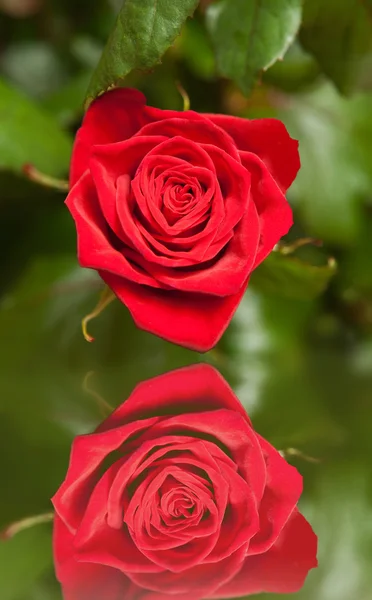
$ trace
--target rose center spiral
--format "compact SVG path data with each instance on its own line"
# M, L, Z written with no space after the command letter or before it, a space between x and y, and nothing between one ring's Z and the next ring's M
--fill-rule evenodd
M172 225L180 219L192 211L199 201L201 196L201 191L200 186L195 183L188 181L184 182L175 177L170 177L165 180L161 191L162 207L162 211L168 223Z
M192 515L196 507L196 499L192 498L191 494L184 489L174 489L163 494L160 501L160 513L164 516L168 516L177 519L184 519Z

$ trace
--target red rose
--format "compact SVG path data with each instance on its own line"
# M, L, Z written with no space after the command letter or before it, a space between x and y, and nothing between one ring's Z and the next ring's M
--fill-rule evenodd
M74 442L67 476L53 500L55 510L54 549L57 575L62 584L65 600L146 600L220 598L238 597L263 591L289 593L300 589L309 570L316 566L316 536L296 506L302 490L302 478L294 467L290 466L272 446L255 432L241 404L220 374L208 365L199 365L172 372L140 384L123 404L92 434L77 437Z
M275 119L249 120L228 116L162 110L146 106L144 96L134 89L116 89L102 96L92 104L77 135L71 166L71 190L66 202L76 222L78 238L78 255L81 266L97 269L102 278L128 308L138 326L170 341L204 352L216 344L226 328L244 293L252 270L266 257L292 224L292 212L283 194L292 182L299 168L298 143L290 138L283 124Z

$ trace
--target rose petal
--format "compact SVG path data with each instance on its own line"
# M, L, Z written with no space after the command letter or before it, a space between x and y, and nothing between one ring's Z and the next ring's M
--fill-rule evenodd
M215 501L212 497L212 488L208 488L208 482L201 477L180 460L183 468L179 471L172 460L165 460L160 462L157 468L152 470L143 482L138 486L125 511L125 519L139 548L148 556L148 550L155 552L154 562L163 566L159 561L162 557L162 550L173 550L193 540L197 542L199 538L208 538L208 543L212 543L209 539L210 535L214 535L219 528L219 522L222 518ZM174 525L174 521L161 515L161 509L153 505L150 512L146 512L148 506L152 505L159 491L172 481L177 482L177 489L183 493L198 499L198 506L204 509L204 513L207 518L201 523L201 518L194 519L194 513L181 521L179 525ZM175 556L174 565L167 565L165 568L175 571L183 569L182 564L180 569L175 568L183 556L178 556L178 551L170 553ZM151 524L148 518L151 511ZM155 486L161 484L156 491ZM141 521L141 527L137 526ZM163 495L161 502L165 499ZM221 490L217 489L217 493Z
M256 207L259 216L261 237L256 259L255 263L255 267L262 262L279 241L281 237L287 234L293 223L293 218L292 211L288 202L262 161L252 153L242 152L241 155L243 164L251 174L252 178L252 188L251 195Z
M158 565L146 557L138 548L134 542L125 524L119 529L110 527L107 522L108 506L108 499L112 482L121 465L119 460L113 466L108 469L95 486L90 496L84 515L74 538L75 556L78 561L95 563L118 569L125 573L134 572L149 573L153 574L162 570Z
M100 426L97 431L109 431L140 419L146 424L146 419L155 417L154 424L160 423L159 415L171 417L175 415L180 418L191 413L224 409L239 413L251 427L251 422L243 406L230 387L218 371L208 364L198 364L175 370L142 382L136 386L126 401L119 406ZM161 437L158 432L156 437Z
M178 456L174 463L179 464L191 465L207 472L211 469L219 469L216 461L208 450L205 443L190 436L168 434L164 436L162 431L158 431L153 428L149 428L145 435L138 438L138 447L131 452L130 460L123 462L122 467L113 481L109 494L108 505L108 522L110 526L119 528L125 518L130 526L133 515L130 508L124 500L125 488L131 485L135 479L140 477L160 461L164 464L167 454L172 453ZM223 498L219 497L218 491L216 491L215 502L220 509L221 519L226 507L227 492L223 492Z
M154 591L171 594L171 595L189 593L189 598L202 598L212 595L216 588L226 582L233 578L240 569L244 558L245 550L245 545L227 558L216 564L215 563L198 565L181 573L174 573L166 572L150 574L140 573L131 573L127 575L138 585Z
M162 121L166 119L172 119L183 118L192 120L205 121L206 117L205 115L191 110L185 111L170 110L166 110L151 106L146 106L144 110L149 123L151 122Z
M147 275L126 259L122 253L115 249L111 241L108 237L108 228L103 216L98 202L96 190L92 181L90 173L86 172L72 189L66 199L66 203L74 219L77 231L78 245L78 258L81 266L89 268L106 270L136 282L159 287L159 285L152 277Z
M260 235L260 226L255 205L251 202L246 213L238 226L231 240L226 246L222 256L214 261L202 263L196 268L191 269L183 268L166 269L152 263L147 265L141 258L138 263L143 269L147 268L149 274L160 283L170 287L175 290L179 290L187 292L203 293L219 296L229 296L239 292L250 274L255 263ZM203 259L208 260L212 248L212 256L220 250L218 242L214 242Z
M176 137L169 140L164 141L148 152L141 165L141 169L146 169L148 165L161 164L165 157L167 165L170 157L175 156L187 163L188 167L195 165L197 169L201 167L214 173L215 171L213 162L209 156L201 147L179 137ZM117 208L122 227L128 238L133 239L140 254L145 258L151 261L157 259L153 251L150 251L148 244L143 242L138 233L138 228L134 225L132 215L129 209L128 203L119 203ZM165 217L156 206L152 206L153 216L160 225L163 231L171 235L173 228L167 224ZM216 214L210 225L216 231L218 223L221 221L221 209L217 213L216 206L214 211ZM127 159L125 152L125 148L123 145L121 163L125 163ZM132 189L134 189L139 197L138 184ZM151 137L145 138L138 137L133 140L152 139ZM168 259L164 264L170 264ZM144 203L140 208L144 209Z
M224 218L224 209L222 198L216 196L218 189L218 182L214 169L192 165L188 162L177 157L165 156L158 157L153 152L150 156L146 156L132 183L133 190L136 196L138 204L142 214L151 227L158 233L169 236L169 240L175 238L197 223L195 217L205 214L207 208L216 210L216 205L221 204L222 213L220 219ZM161 195L165 179L171 176L174 178L177 174L178 181L187 181L191 179L198 185L200 197L195 202L192 210L188 209L185 215L173 224L169 224L163 212ZM201 195L201 184L205 189ZM161 189L158 188L161 183ZM190 233L188 238L192 237Z
M103 462L109 454L119 449L131 437L147 429L160 420L158 416L153 418L136 421L120 426L113 430L76 437L72 445L69 467L64 481L52 499L56 512L72 531L76 530L84 514L89 498L100 475L99 471Z
M300 160L298 150L298 142L290 137L284 125L280 120L268 118L251 120L232 116L208 114L207 117L214 123L226 131L234 140L239 150L256 154L265 164L274 179L283 192L287 190L294 180L300 167Z
M196 294L166 290L156 290L150 287L133 283L106 271L99 271L100 276L128 308L137 326L160 337L193 350L203 352L210 350L219 340L228 326L245 292L248 280L238 293L227 297L220 297L203 294Z
M221 456L216 449L221 448L232 460L236 464L238 472L249 485L258 505L263 497L267 476L264 456L260 446L259 437L254 431L244 417L236 411L224 409L217 409L208 413L202 411L203 398L200 398L200 411L171 417L158 422L153 428L153 432L160 436L181 433L186 434L196 433L212 443L204 442L209 452L219 464ZM231 469L231 462L225 461L227 468ZM287 466L297 472L282 459ZM277 454L281 458L278 452L273 449ZM225 468L220 464L221 469ZM283 469L281 464L281 473Z
M131 237L125 236L118 212L117 203L128 204L131 181L144 157L152 149L167 138L159 137L155 138L133 138L122 143L97 146L92 149L89 166L97 192L99 203L103 214L107 222L118 238L130 243ZM119 178L126 183L126 187L121 187L119 196L117 192L117 182Z
M316 554L317 550L317 538L307 520L296 510L288 522L274 546L266 553L246 558L242 568L236 577L208 597L216 599L239 597L264 592L285 594L297 592L302 588L309 571L317 566Z
M152 263L156 266L160 265L171 269L196 265L205 259L205 254L216 236L218 229L218 225L224 217L223 201L217 191L215 201L211 203L211 213L203 217L205 225L198 233L192 233L193 229L200 221L200 216L196 211L179 221L179 227L186 227L182 237L175 230L175 225L171 226L165 222L164 216L153 207L151 215L146 209L147 199L142 196L137 178L132 183L132 188L140 209L145 216L150 227L146 227L138 218L133 218L129 207L122 208L122 219L130 229L137 230L135 236L140 264ZM190 232L188 236L184 235L188 228ZM152 231L156 226L157 232Z
M147 558L164 569L174 573L181 572L203 562L206 557L210 554L216 544L219 534L219 521L222 517L217 518L217 509L210 492L198 482L194 475L188 472L185 468L179 469L174 465L169 466L159 471L153 480L149 482L144 481L134 494L129 507L130 512L133 503L136 508L136 513L128 515L128 519L131 524L130 531L136 545ZM158 539L151 540L150 535L143 535L143 513L148 500L148 496L153 497L164 481L169 476L175 477L183 486L188 485L197 493L205 508L209 512L207 528L203 523L205 536L193 536L186 528L181 535L169 537L166 544L159 544ZM214 480L219 475L214 474Z
M107 144L125 140L133 136L145 123L149 122L149 118L144 111L146 100L143 94L136 89L118 88L102 95L91 104L84 118L83 123L76 136L71 164L70 179L71 188L87 170L92 147L98 144Z
M267 479L264 494L259 508L260 520L260 531L251 541L248 553L250 555L265 552L270 548L278 537L294 509L301 495L303 486L302 481L302 477L297 470L293 466L289 465L276 449L260 436L256 434L262 449L266 464Z
M251 177L240 161L237 161L231 156L216 146L200 144L201 146L209 155L213 161L222 194L224 201L226 215L224 221L220 224L218 236L223 238L229 230L230 231L241 221L242 217L246 212L250 201Z
M64 600L117 600L122 597L128 600L136 600L143 591L134 584L120 571L100 565L78 562L74 558L73 537L60 519L55 516L53 539L53 545L56 575L62 586Z
M221 474L228 489L228 497L227 510L221 523L218 540L210 554L204 560L205 563L217 563L226 558L242 546L246 546L247 543L257 532L259 528L259 516L258 516L256 499L253 491L241 475L230 468L225 464L220 464Z
M240 162L238 150L231 136L222 128L217 126L209 119L198 113L190 111L188 113L182 112L178 113L176 117L170 118L162 117L159 121L148 124L138 131L137 135L164 135L170 138L177 136L181 136L198 144L210 144L223 150L239 162Z
M143 590L143 593L138 600L190 600L190 595L188 592L185 594L174 594L170 595L165 593ZM193 592L193 596L192 600L202 600L203 596L204 595L200 595L196 590ZM129 597L124 600L133 600Z
M147 163L152 160L158 163L165 159L167 165L173 154L177 154L177 148L181 155L186 155L182 159L183 163L195 159L196 163L196 169L214 170L213 162L203 150L185 139L180 147L180 138L175 138L164 142L162 137L150 137L137 137L120 144L96 147L92 153L90 165L102 211L110 226L119 238L139 252L139 259L153 261L173 267L175 259L157 255L144 237L133 215L134 206L130 196L130 187L128 182L132 179L142 161L141 168L145 168ZM218 198L213 204L212 212L205 235L210 231L209 238L209 244L213 241L218 226L223 216L223 202ZM168 226L163 215L158 211L157 220L168 234L172 234L172 227ZM135 194L139 195L138 184L135 177L132 183ZM181 253L178 263L188 255ZM186 261L186 264L193 264L195 259ZM204 253L206 248L200 248L199 252ZM190 170L190 163L186 163ZM156 151L155 156L151 149ZM200 163L205 165L200 168ZM241 171L246 171L240 166ZM141 205L142 211L145 205Z

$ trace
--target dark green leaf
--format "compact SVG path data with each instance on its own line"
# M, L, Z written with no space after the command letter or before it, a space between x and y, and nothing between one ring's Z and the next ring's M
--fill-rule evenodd
M279 59L283 57L288 48L293 41L300 25L302 0L231 0L220 0L207 8L207 24L215 48L218 69L221 75L233 79L246 94L250 92L260 71L267 69Z
M161 57L174 41L187 17L191 16L197 5L199 0L140 0L125 0L103 54L89 86L87 97L87 105L99 95L114 86L130 72L134 69L149 69L160 62Z
M292 298L305 299L313 298L321 294L326 288L330 280L336 271L336 264L334 260L330 259L327 265L321 266L317 266L304 262L293 256L287 256L278 251L271 253L261 265L254 272L251 280L252 284L265 293L276 294Z
M370 65L372 50L372 5L371 1L341 0L306 0L304 7L304 20L300 36L301 41L304 47L315 56L324 72L336 85L341 92L347 94L357 87L372 88L372 80L370 74Z
M15 89L7 85L4 81L0 80L0 170L20 171L26 163L31 163L40 170L48 175L57 176L65 175L68 171L72 145L72 140L69 135L62 131L52 117Z

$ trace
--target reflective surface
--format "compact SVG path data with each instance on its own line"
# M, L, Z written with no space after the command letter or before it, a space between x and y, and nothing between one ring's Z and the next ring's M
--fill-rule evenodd
M222 343L205 358L218 367L232 385L252 418L256 428L279 449L293 448L307 456L288 457L304 476L305 486L301 508L319 536L319 570L311 572L300 598L342 599L367 598L371 583L368 565L371 557L372 503L370 480L371 432L371 349L366 342L354 345L345 339L342 346L316 332L323 324L316 305L260 296L251 290L247 295ZM91 327L97 340L89 346L81 336L79 318L94 300L94 279L74 274L73 278L57 285L48 299L42 301L41 292L22 301L22 293L8 296L1 312L2 349L2 404L1 433L2 477L1 524L50 509L48 501L65 475L70 443L74 434L91 430L100 418L100 408L95 398L80 389L87 370L96 371L89 384L114 406L122 401L135 384L144 378L203 358L136 330L124 308L115 303ZM0 547L1 563L6 565L0 579L2 594L4 598L58 598L51 576L50 526L41 525L20 534ZM53 259L49 268L57 266Z

